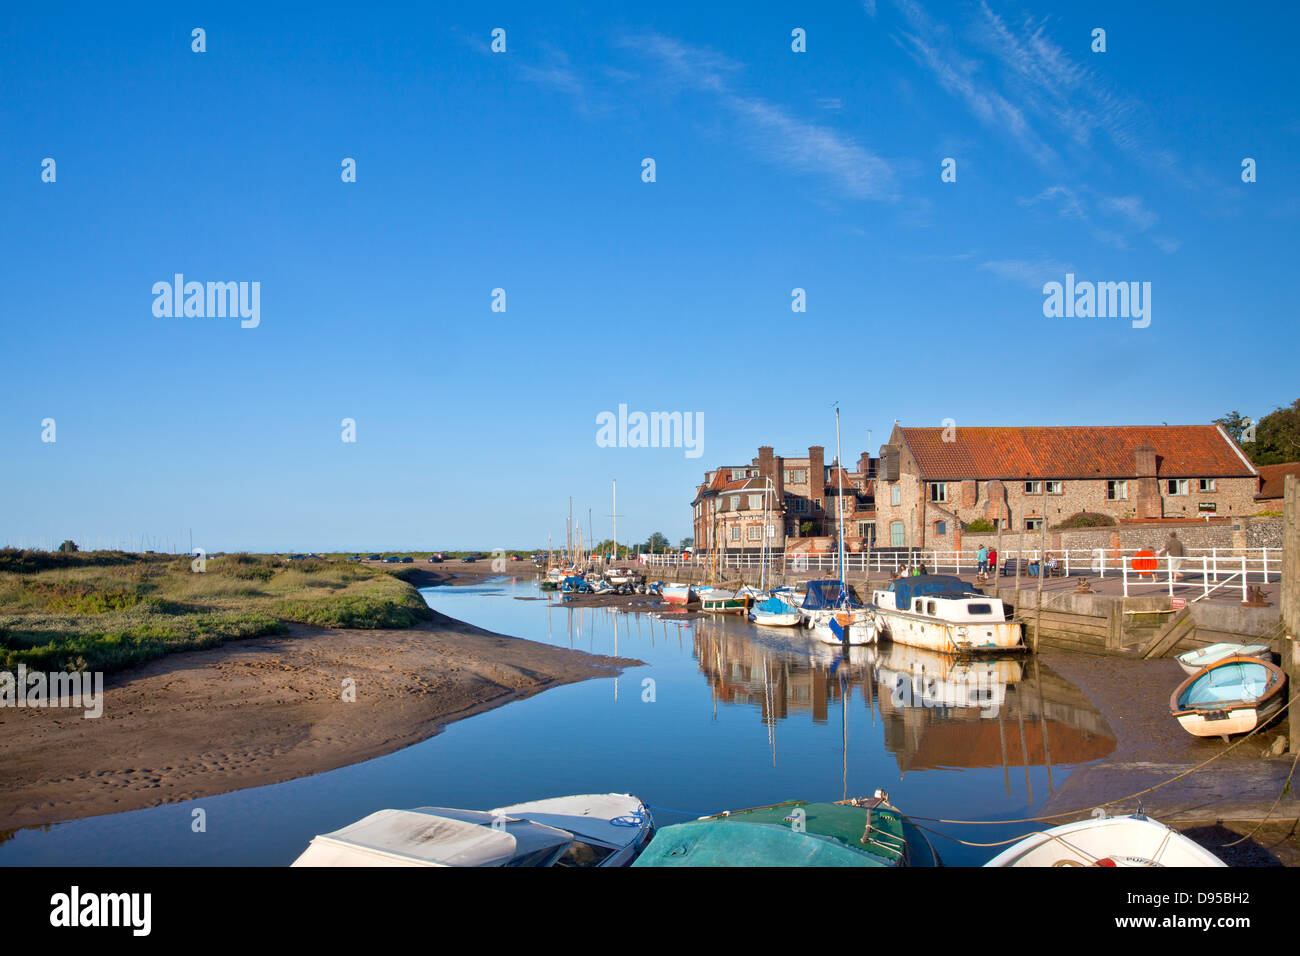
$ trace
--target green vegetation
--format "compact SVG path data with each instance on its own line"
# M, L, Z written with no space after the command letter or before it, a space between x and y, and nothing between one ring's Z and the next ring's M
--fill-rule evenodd
M1249 423L1250 418L1235 410L1216 420L1240 446L1249 459L1256 465L1281 464L1300 460L1300 398L1287 407L1279 407L1258 420L1252 429Z
M1052 526L1052 530L1059 530L1083 528L1094 528L1115 526L1117 523L1115 519L1109 515L1084 511L1072 515Z
M316 559L288 562L278 557L238 554L209 557L201 573L195 570L190 557L71 551L47 552L0 549L0 669L11 670L20 663L39 670L117 670L172 652L213 646L227 640L287 632L287 622L350 628L405 628L432 616L415 586L400 578L416 570L412 565L380 568Z
M972 533L990 533L996 531L996 529L992 522L986 519L979 518L965 524L964 531Z

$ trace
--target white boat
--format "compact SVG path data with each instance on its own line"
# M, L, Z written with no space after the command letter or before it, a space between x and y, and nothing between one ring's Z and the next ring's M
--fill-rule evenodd
M659 594L669 603L686 604L697 598L690 584L678 583L671 583L662 586Z
M358 866L445 866L465 867L528 866L616 867L628 865L651 838L654 829L653 818L638 798L625 794L598 794L554 798L483 811L428 807L406 810L383 809L343 828L314 838L292 867Z
M799 608L800 620L813 638L832 644L868 645L875 643L877 636L876 622L871 610L862 603L852 586L835 579L808 581L804 600Z
M797 607L786 603L780 597L774 597L753 605L749 613L748 617L751 622L763 626L786 627L795 626L800 623L800 615Z
M985 867L1041 867L1064 866L1139 867L1225 867L1224 863L1206 849L1169 827L1139 813L1131 816L1094 818L1036 833L1013 845L986 863Z
M1193 735L1202 737L1221 736L1226 742L1232 734L1247 733L1272 719L1281 709L1285 700L1283 690L1287 679L1285 673L1271 662L1252 657L1231 656L1212 664L1189 677L1174 690L1170 699L1171 713L1183 728Z
M1192 675L1206 667L1232 656L1240 656L1267 659L1271 658L1270 644L1249 644L1225 642L1212 644L1177 656L1176 659L1186 674Z
M1007 619L1005 608L1000 599L971 591L969 585L958 577L943 575L922 575L893 580L887 589L873 591L876 620L881 635L895 642L950 653L1003 651L1023 647L1020 623Z

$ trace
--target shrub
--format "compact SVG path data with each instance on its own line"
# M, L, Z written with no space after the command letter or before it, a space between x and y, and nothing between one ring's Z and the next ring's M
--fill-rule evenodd
M980 518L967 523L964 528L965 532L976 533L987 533L994 532L996 529L992 523L986 519Z
M1115 526L1117 522L1110 516L1105 514L1083 511L1070 516L1053 526L1054 530L1061 529L1094 528Z

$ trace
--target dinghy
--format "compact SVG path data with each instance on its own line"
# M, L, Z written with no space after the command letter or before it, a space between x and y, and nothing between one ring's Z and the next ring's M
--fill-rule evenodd
M1189 733L1201 737L1220 736L1226 741L1230 735L1249 732L1265 723L1279 712L1284 702L1285 673L1273 663L1252 657L1232 656L1210 665L1188 678L1170 695L1170 712Z
M986 863L985 867L1045 867L1068 866L1133 867L1225 867L1224 863L1207 850L1171 828L1139 813L1131 816L1113 817L1101 816L1036 833L1016 843Z
M308 848L293 862L292 867L460 866L464 867L523 866L605 867L626 866L642 850L654 832L653 818L638 798L627 794L598 794L554 798L483 811L428 807L406 810L383 809L343 828L314 838Z
M1213 644L1177 656L1176 658L1185 673L1193 675L1208 666L1231 656L1259 658L1267 660L1272 658L1269 644L1247 644L1226 642Z
M636 867L867 867L940 866L942 862L924 834L888 801L888 795L878 790L873 798L831 803L788 802L771 806L727 812L662 828L632 865Z
M696 595L689 584L679 583L662 584L658 591L667 603L687 604L696 599Z
M740 614L745 613L752 602L752 597L728 589L716 588L702 590L700 594L701 609L706 612L717 613L731 613Z
M798 609L776 597L772 597L767 600L753 606L748 616L750 621L758 625L782 627L796 626L800 620Z

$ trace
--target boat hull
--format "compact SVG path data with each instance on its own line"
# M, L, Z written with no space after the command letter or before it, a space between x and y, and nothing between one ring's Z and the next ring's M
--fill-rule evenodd
M1203 669L1231 656L1244 656L1268 659L1272 655L1268 644L1245 644L1219 643L1177 656L1180 667L1189 675L1195 675Z
M1272 719L1282 708L1285 698L1286 674L1273 663L1255 657L1232 656L1202 669L1182 682L1170 696L1170 711L1182 728L1194 736L1227 738L1235 734L1248 733Z
M876 613L879 634L893 642L945 653L994 653L1023 648L1021 625L1015 621L965 622L953 623L936 620L909 613L879 608Z
M985 867L1052 867L1056 866L1175 867L1225 867L1224 863L1207 850L1163 824L1143 817L1094 818L1036 833L1013 845L987 863Z

